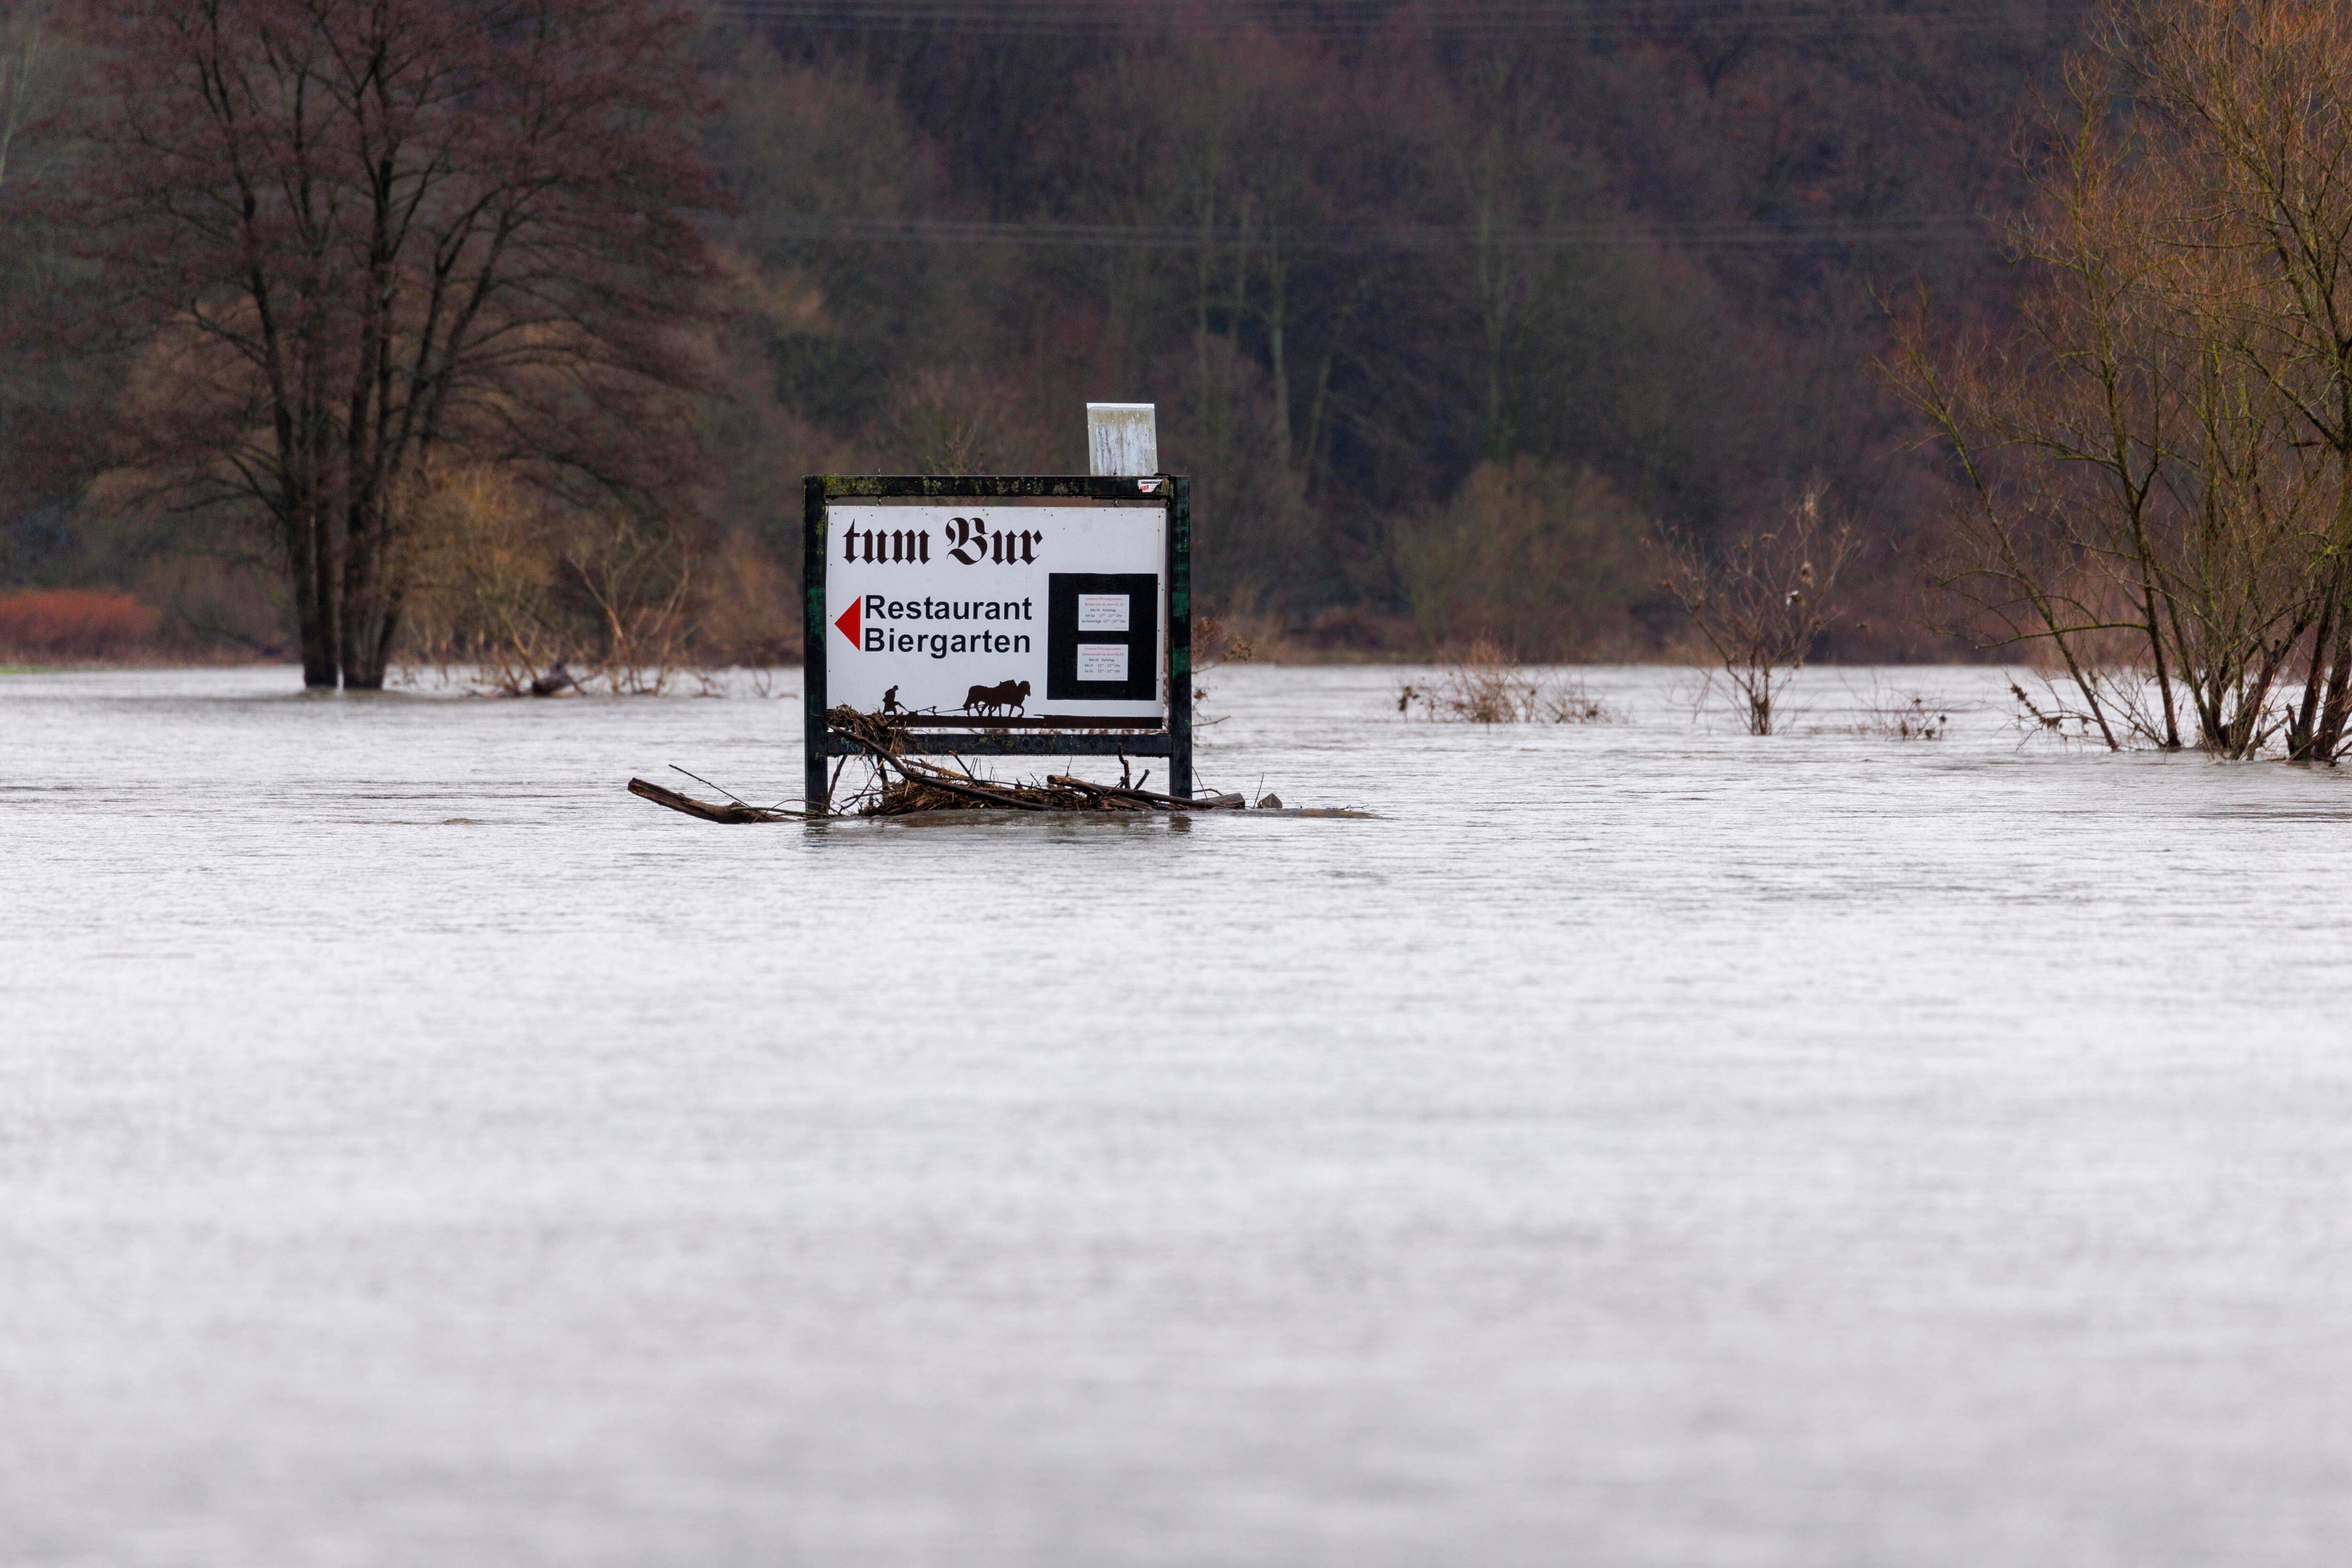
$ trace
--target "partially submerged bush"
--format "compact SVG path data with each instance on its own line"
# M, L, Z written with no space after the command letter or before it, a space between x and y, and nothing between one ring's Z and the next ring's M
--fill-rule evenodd
M1841 575L1855 562L1861 546L1850 523L1826 516L1822 489L1810 489L1773 531L1743 533L1711 550L1686 537L1667 536L1664 546L1668 574L1661 585L1687 613L1732 691L1734 707L1748 733L1769 736L1781 722L1784 690L1840 612L1836 595Z
M1876 694L1861 708L1863 717L1854 726L1854 732L1872 738L1900 741L1943 739L1949 723L1949 713L1929 704L1923 694L1916 693Z
M483 686L509 694L549 695L599 680L614 692L658 693L688 668L696 612L694 559L683 540L663 524L619 510L569 508L484 468L445 475L417 499L416 549L407 624L408 647L426 663L473 665Z
M1249 637L1223 616L1216 612L1196 611L1192 620L1192 722L1196 730L1223 722L1229 715L1210 713L1207 705L1213 690L1201 678L1227 663L1248 663L1255 656L1255 647Z
M1570 724L1613 724L1626 722L1626 715L1613 704L1589 692L1580 678L1562 678L1539 685L1538 710L1544 721Z
M1580 678L1541 676L1528 672L1519 661L1493 641L1482 640L1473 644L1446 665L1435 682L1426 687L1406 682L1398 689L1398 711L1409 712L1417 705L1431 720L1478 723L1619 723L1625 716L1607 700L1591 695Z

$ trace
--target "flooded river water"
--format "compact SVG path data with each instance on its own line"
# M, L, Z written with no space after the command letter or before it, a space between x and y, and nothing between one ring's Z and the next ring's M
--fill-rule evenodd
M14 1568L576 1568L1627 1565L1642 1568L2136 1568L2336 1563L2352 1534L2352 777L2019 744L1989 671L1813 672L1801 732L1759 740L1695 721L1673 671L1591 672L1629 725L1475 727L1399 718L1395 671L1239 669L1213 676L1203 783L1379 816L717 827L653 807L621 787L676 762L746 794L794 789L796 700L302 699L287 670L7 676L0 693L0 1563ZM1948 706L1947 738L1906 742L1852 732L1853 690Z

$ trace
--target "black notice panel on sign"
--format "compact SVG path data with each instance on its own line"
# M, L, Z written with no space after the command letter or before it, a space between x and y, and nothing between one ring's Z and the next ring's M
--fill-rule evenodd
M1158 576L1151 574L1050 574L1048 582L1047 700L1150 701L1158 700Z

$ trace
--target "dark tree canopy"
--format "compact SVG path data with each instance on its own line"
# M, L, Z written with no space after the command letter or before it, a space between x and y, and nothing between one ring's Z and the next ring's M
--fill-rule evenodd
M1658 530L1711 547L1821 491L1865 543L1832 656L1948 655L1919 595L1949 479L1877 370L1893 340L1883 301L1923 282L1954 319L2010 320L2017 280L1990 222L2020 204L2020 114L2080 30L2075 0L1765 0L1631 7L1496 0L715 0L688 13L641 0L148 0L89 3L76 100L100 110L79 143L32 126L9 152L0 207L42 191L49 225L0 224L0 322L79 321L79 354L33 363L0 334L0 575L28 584L121 584L201 529L140 531L126 495L268 521L311 679L375 680L401 622L411 516L462 521L489 504L529 536L515 480L567 506L691 513L689 620L715 657L765 657L792 643L799 476L811 471L1066 471L1083 465L1078 405L1090 399L1156 401L1165 460L1193 476L1201 592L1263 646L1412 649L1480 635L1528 657L1656 656L1681 620L1637 562Z
M1009 6L740 0L704 52L724 100L713 155L743 206L726 232L786 309L750 320L796 446L840 466L908 466L929 428L984 425L995 464L1068 466L1078 400L1145 397L1160 403L1163 455L1193 474L1204 593L1319 641L1437 635L1407 610L1461 590L1416 576L1431 556L1413 543L1540 462L1553 494L1591 501L1564 529L1619 528L1602 560L1656 523L1704 542L1765 521L1822 485L1872 541L1866 613L1883 655L1954 647L1904 633L1918 574L1904 565L1941 482L1906 413L1874 377L1890 336L1877 297L1923 278L1959 311L2000 311L2009 282L1986 217L2015 205L2018 112L2074 24L2067 5L1616 7L1391 0ZM1527 655L1654 650L1625 605L1587 626L1565 577L1547 631L1517 606L1472 612L1451 634L1509 619ZM1496 582L1554 572L1533 555Z

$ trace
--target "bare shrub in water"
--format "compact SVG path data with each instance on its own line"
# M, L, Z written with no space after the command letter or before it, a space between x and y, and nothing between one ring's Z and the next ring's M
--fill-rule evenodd
M1874 689L1872 699L1861 706L1861 718L1853 726L1853 732L1870 738L1898 741L1942 740L1949 724L1949 712L1929 703L1924 694L1892 692Z
M410 598L403 645L411 656L446 670L459 662L473 665L479 681L490 689L519 695L560 668L566 656L559 615L550 520L531 497L484 469L441 476L410 498L415 510Z
M1212 611L1196 611L1192 620L1192 651L1193 723L1196 729L1223 722L1229 714L1209 714L1206 705L1213 691L1201 678L1228 663L1246 663L1255 656L1252 640L1223 616Z
M550 695L599 682L614 693L656 694L668 689L691 663L693 562L683 542L662 525L623 512L569 509L485 468L438 476L416 494L407 647L423 661L439 666L469 665L485 689L510 695Z
M1402 684L1398 689L1398 711L1409 712L1417 705L1431 720L1480 723L1619 723L1625 718L1612 703L1590 694L1580 678L1544 678L1529 673L1520 662L1494 641L1480 639L1450 661L1433 685Z
M1664 547L1668 574L1662 585L1687 613L1731 688L1742 723L1752 735L1769 735L1779 721L1781 695L1823 632L1838 618L1836 591L1839 579L1859 554L1860 545L1848 523L1825 517L1822 491L1811 489L1774 531L1739 534L1717 551L1707 551L1685 537L1668 536Z
M1573 724L1616 724L1627 721L1626 715L1612 702L1590 693L1580 678L1563 678L1539 686L1538 701L1538 716L1545 722Z

